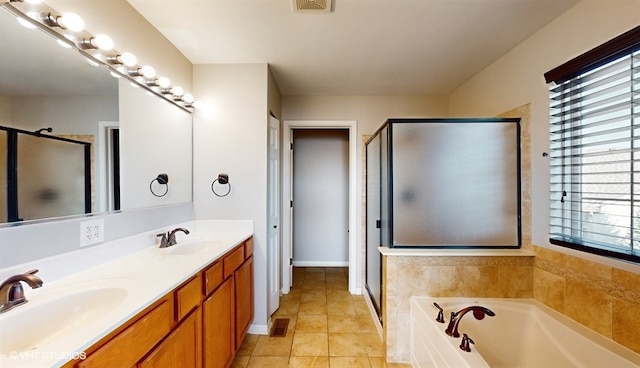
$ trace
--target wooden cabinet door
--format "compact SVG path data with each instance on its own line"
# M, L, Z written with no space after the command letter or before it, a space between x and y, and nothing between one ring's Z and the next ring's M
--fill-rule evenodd
M202 366L201 343L201 331L202 325L200 309L197 309L187 318L145 359L138 365L141 368L175 368L188 367L199 368Z
M230 277L208 298L203 302L203 334L204 366L207 368L222 368L229 367L233 360L235 352L234 340L235 336L234 313L234 278Z
M253 263L253 256L250 256L236 271L234 275L235 281L235 303L236 325L236 349L239 348L246 335L253 318Z

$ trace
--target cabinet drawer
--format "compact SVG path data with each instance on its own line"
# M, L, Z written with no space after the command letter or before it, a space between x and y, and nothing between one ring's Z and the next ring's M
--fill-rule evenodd
M176 317L176 321L182 320L188 313L199 305L201 301L201 292L202 288L200 275L199 274L195 276L185 284L177 289L175 293Z
M88 356L86 360L78 363L77 367L84 368L91 368L102 367L106 368L121 367L130 367L137 363L143 356L169 332L173 324L173 304L169 298L165 298L162 303L135 322L93 353Z
M244 262L244 247L241 245L231 252L231 253L224 257L223 264L224 262L224 277L225 279L231 275L232 275L235 270Z
M253 247L253 238L249 238L245 243L245 259L248 259L253 253L254 248Z
M204 295L207 296L213 292L224 280L223 273L223 262L217 262L207 268L204 272Z

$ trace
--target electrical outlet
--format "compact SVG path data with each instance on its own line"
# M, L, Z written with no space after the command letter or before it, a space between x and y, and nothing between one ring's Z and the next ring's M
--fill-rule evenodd
M80 224L81 228L80 235L80 245L81 247L95 244L99 243L104 242L104 219L95 219L93 220L82 221Z

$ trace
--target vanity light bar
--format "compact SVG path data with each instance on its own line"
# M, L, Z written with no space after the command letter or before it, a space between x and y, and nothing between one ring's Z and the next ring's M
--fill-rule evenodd
M114 77L127 79L133 84L144 88L152 94L162 98L189 112L200 107L199 101L194 101L192 94L185 94L181 87L173 86L167 77L156 77L155 69L147 65L139 66L137 59L134 55L128 52L121 53L113 49L113 39L103 34L93 35L84 29L84 21L77 15L73 13L65 13L61 15L40 0L0 0L0 4L18 17L22 24L39 25L41 29L67 46L75 48L89 61L106 67ZM107 56L99 52L110 52ZM66 31L75 33L69 36Z

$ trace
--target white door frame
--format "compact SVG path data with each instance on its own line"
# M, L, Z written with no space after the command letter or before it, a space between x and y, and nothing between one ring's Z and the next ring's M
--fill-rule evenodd
M279 184L281 172L280 171L280 151L282 147L280 144L280 120L270 114L269 118L268 157L269 161L267 206L268 210L267 222L268 246L267 255L268 283L268 299L267 303L268 315L271 316L279 307L279 300L281 288L280 281L280 238L281 224L280 226L281 201L279 197L281 188Z
M290 273L285 271L289 269L292 245L292 219L290 203L292 199L292 170L290 150L293 129L348 129L349 133L349 234L348 238L349 250L349 292L353 294L359 294L363 291L356 285L357 265L357 166L357 124L356 120L334 121L306 120L284 120L283 139L282 170L283 174L282 209L289 208L289 210L282 211L282 266L283 274L282 291L284 295L290 292L291 278Z

